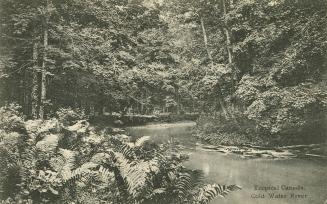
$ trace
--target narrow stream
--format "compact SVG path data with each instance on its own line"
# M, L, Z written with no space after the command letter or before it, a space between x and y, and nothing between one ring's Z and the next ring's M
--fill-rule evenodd
M196 140L192 137L190 132L195 123L191 122L186 123L164 124L149 125L126 128L129 134L136 137L147 135L151 136L155 142L160 143L173 140L187 148L181 150L190 155L189 161L185 162L185 166L192 169L202 169L208 182L213 182L221 184L236 184L242 186L242 190L231 194L225 198L218 198L210 203L215 204L221 203L240 204L327 204L327 162L318 160L296 159L266 159L262 158L252 159L245 159L233 154L226 154L214 151L209 151L196 146ZM264 188L270 188L266 192ZM291 186L296 189L290 190Z

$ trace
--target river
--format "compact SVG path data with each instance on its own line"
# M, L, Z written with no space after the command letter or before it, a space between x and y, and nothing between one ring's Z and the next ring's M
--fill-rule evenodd
M183 123L147 125L127 128L127 132L131 135L137 137L146 135L151 136L154 141L158 143L173 141L181 146L183 152L190 155L189 160L185 162L185 166L192 169L200 169L204 171L206 181L214 183L225 184L236 184L242 186L242 190L232 193L225 198L218 198L211 202L211 204L299 204L322 204L327 203L327 164L326 160L319 160L299 159L295 158L289 159L271 159L266 158L246 159L234 154L226 154L215 151L211 151L201 148L196 145L196 139L191 136L191 128L196 124L193 122L187 122ZM264 188L271 188L265 192ZM297 188L290 191L291 187Z

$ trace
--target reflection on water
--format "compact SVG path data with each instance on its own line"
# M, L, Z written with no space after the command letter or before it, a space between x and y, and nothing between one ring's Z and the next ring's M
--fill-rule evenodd
M323 204L327 197L327 164L323 161L314 161L299 159L276 160L270 159L244 159L236 155L228 155L212 151L206 151L200 148L195 148L196 140L190 135L190 129L196 123L179 123L175 124L171 124L151 125L128 128L129 134L137 137L145 135L151 135L154 141L160 143L174 140L190 148L183 150L190 155L190 159L185 164L187 167L195 169L202 169L208 182L214 182L222 184L235 184L243 186L242 190L231 194L226 198L219 198L212 202L212 204L224 203L239 204ZM286 190L287 187L297 187L299 190ZM278 190L258 190L265 188L280 189Z

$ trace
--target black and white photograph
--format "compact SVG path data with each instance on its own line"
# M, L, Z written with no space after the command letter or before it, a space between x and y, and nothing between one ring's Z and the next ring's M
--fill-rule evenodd
M327 204L327 0L0 0L0 204Z

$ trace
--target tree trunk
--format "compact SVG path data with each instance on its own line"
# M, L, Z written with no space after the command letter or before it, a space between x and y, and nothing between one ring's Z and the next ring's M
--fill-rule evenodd
M31 101L31 116L33 119L38 118L37 109L38 111L38 42L35 41L33 45L33 57L32 55L33 61L33 70L32 77L33 75L32 82Z
M217 95L219 104L226 120L229 119L229 114L224 102L223 97L220 86L221 85L217 84Z
M144 92L142 92L141 97L142 98L141 101L140 106L141 104L141 114L144 114L144 100L143 102L144 98Z
M27 70L25 68L24 73L24 113L29 116L31 115L30 110L30 90L28 88L28 83L29 83L28 79L29 75Z
M176 87L175 85L174 90L175 88L175 92L176 106L176 114L180 114L180 99L178 91L179 92L177 85Z
M48 11L49 4L48 0L46 0L46 9L44 22L43 41L43 47L44 47L42 64L41 77L41 92L40 109L39 114L41 119L43 120L45 116L45 112L46 96L46 65L47 57L48 39L48 18L49 20Z
M231 42L230 32L227 25L227 23L225 20L224 24L225 22L224 32L225 30L226 40L228 56L228 60L229 64L233 63L233 50ZM227 9L226 0L222 0L223 11L225 16L227 15Z
M101 115L105 115L106 113L106 106L103 106L101 111Z
M192 96L192 113L195 113L195 101Z
M229 115L224 102L222 92L220 87L218 83L217 88L218 94L218 98L219 104L223 112L226 119L230 118L227 116ZM201 20L201 25L203 33L204 40L204 44L208 55L208 59L209 58L211 63L213 63L212 57L210 51L208 47L208 43L207 39L206 30L204 25L203 18L199 19Z
M213 61L208 45L208 41L206 31L204 24L203 18L201 17L200 19L202 31L203 32L204 44L206 51L208 55L208 57L211 63L213 62Z
M228 54L228 60L229 64L232 64L233 62L233 46L231 40L230 31L227 25L226 19L224 22L225 26L224 28L226 37L226 41ZM232 92L234 92L235 82L236 77L236 73L233 67L233 65L231 65L232 71ZM227 10L226 0L222 0L223 11L225 16L226 16L228 11ZM235 115L233 113L234 110L230 112L232 113L230 114L234 121L238 126L240 126L237 120L236 119ZM234 1L230 1L230 6L232 6L233 2ZM233 110L234 108L234 104L232 104Z
M228 62L229 64L233 63L233 56L232 52L233 54L233 49L231 45L231 43L229 31L226 27L224 30L225 30L226 38L227 47L228 57Z

